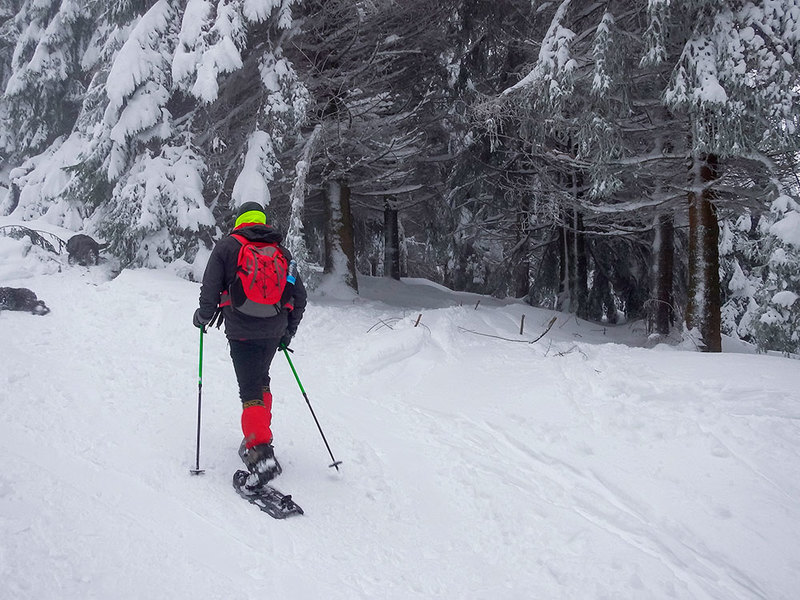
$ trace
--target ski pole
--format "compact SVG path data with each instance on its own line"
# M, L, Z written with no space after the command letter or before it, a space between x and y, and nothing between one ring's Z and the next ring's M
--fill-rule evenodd
M200 330L199 360L198 375L198 403L197 426L196 464L195 469L190 469L190 473L193 475L200 475L204 473L204 470L200 469L199 463L200 451L201 417L202 376L203 354L203 338L205 331L204 325Z
M335 459L323 431L312 407L309 398L305 391L289 355L289 349L283 345L281 349L284 353L305 400L323 440L330 456L333 462L328 466L336 468L339 472L339 466L342 462Z

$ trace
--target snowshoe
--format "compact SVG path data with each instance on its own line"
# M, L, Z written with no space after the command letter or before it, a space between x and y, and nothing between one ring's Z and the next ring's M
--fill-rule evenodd
M240 496L252 504L258 506L260 510L267 513L275 519L282 519L296 515L304 514L303 509L293 500L291 495L284 494L266 483L255 489L248 489L246 482L252 475L243 470L237 470L233 476L233 487Z

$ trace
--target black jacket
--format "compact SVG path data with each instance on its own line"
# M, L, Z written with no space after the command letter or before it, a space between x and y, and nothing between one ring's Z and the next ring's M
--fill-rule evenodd
M284 309L276 317L264 318L250 317L235 310L230 305L223 307L226 336L230 339L244 340L249 339L280 338L286 331L294 335L305 310L307 299L306 290L298 274L293 291L292 310ZM218 242L211 253L202 281L199 305L200 317L207 321L212 318L220 301L220 293L228 290L235 277L241 244L234 238L229 235ZM280 234L267 225L256 224L236 229L235 233L255 242L281 243L283 238ZM285 247L279 246L287 261L291 261L291 255Z

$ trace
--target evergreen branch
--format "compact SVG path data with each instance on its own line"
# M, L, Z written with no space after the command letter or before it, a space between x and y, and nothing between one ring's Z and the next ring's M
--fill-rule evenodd
M32 243L46 250L56 254L60 254L62 250L66 245L66 242L56 235L49 232L31 229L27 227L19 225L6 225L0 227L0 231L9 230L8 236L17 239L21 239L26 236L30 237ZM57 250L44 236L47 236L56 240L58 246Z

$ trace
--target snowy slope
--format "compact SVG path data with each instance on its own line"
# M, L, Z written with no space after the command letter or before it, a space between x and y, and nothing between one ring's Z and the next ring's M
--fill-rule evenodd
M224 336L215 329L205 337L201 478L188 475L194 464L199 331L190 326L199 286L164 271L127 271L111 280L107 268L70 267L18 242L0 237L0 285L30 287L53 309L46 317L0 311L0 599L166 598L332 598L791 599L800 587L800 369L797 360L742 354L707 355L662 347L642 349L644 334L632 325L606 329L562 314L544 339L532 345L481 336L466 330L515 339L537 337L553 314L517 303L455 293L421 281L392 282L363 278L359 299L313 298L296 339L293 359L342 471L337 475L285 361L277 356L273 371L276 449L285 471L276 483L304 506L307 515L280 523L235 496L229 480L238 465L239 405ZM519 336L519 319L526 314L526 333Z

